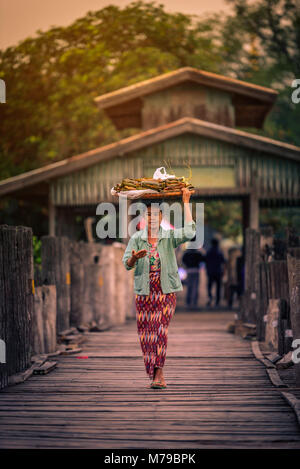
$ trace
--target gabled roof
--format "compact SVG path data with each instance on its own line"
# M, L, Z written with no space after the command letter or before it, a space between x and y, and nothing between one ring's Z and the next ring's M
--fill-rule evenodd
M192 118L183 118L174 122L152 129L104 146L28 172L0 181L0 196L1 196L44 182L48 182L52 179L64 176L118 156L125 157L127 153L141 149L179 135L190 133L230 143L236 145L247 147L257 151L267 152L279 157L295 160L300 163L300 147L278 141L231 128Z
M96 97L95 100L99 108L106 110L109 117L114 121L118 128L124 128L121 123L125 116L131 127L140 127L141 119L141 113L143 105L142 100L144 96L149 95L186 82L191 82L231 93L233 97L232 102L235 108L236 126L241 127L253 127L261 128L265 118L277 97L278 93L272 89L221 75L189 67L184 67L177 70L157 76L111 92ZM193 116L195 117L202 118L201 116Z
M278 94L275 90L221 75L189 67L184 67L177 70L167 73L158 76L99 96L95 98L96 103L103 109L113 105L120 104L134 98L146 95L186 81L192 81L204 85L224 90L254 98L267 102L273 103Z

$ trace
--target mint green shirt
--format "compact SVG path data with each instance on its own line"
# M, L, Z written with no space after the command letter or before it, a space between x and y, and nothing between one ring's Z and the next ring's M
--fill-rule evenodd
M185 227L168 230L165 230L160 224L157 247L160 259L160 275L161 289L164 294L184 290L178 272L178 267L175 252L175 248L194 237L196 233L196 225L194 220L185 223ZM126 269L130 270L134 268L134 293L141 295L149 295L150 291L149 280L149 256L147 255L142 258L138 259L133 267L128 266L127 261L132 256L132 250L138 251L144 249L148 251L151 246L148 242L148 229L147 225L143 230L135 232L129 241L123 256L122 261Z

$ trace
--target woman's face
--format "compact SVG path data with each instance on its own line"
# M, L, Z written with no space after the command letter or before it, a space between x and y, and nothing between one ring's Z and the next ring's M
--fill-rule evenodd
M146 216L146 223L152 232L158 231L162 218L162 214L159 208L147 207Z

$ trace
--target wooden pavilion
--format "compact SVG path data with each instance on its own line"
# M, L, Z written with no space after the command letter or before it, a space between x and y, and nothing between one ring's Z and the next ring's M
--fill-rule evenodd
M75 217L79 214L84 216L95 215L95 208L102 201L116 201L110 194L111 187L125 177L151 177L155 169L168 160L176 175L188 175L186 161L190 163L192 170L192 183L196 187L195 200L203 201L213 198L241 200L243 205L243 225L258 228L259 207L268 205L279 206L300 205L300 148L292 145L244 131L236 128L261 128L278 95L274 90L238 80L188 67L176 70L95 98L96 104L104 110L118 129L133 128L138 131L135 135L118 141L0 182L0 196L38 197L49 205L49 233L53 235L66 235L71 238L75 236Z

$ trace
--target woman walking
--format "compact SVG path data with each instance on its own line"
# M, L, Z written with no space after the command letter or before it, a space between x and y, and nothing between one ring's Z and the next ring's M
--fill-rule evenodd
M184 290L178 272L178 267L175 254L175 248L195 236L196 228L189 206L190 192L188 188L182 188L182 199L184 206L184 228L177 228L168 232L161 227L162 213L161 209L150 204L146 211L146 227L142 230L137 232L130 238L123 257L123 263L128 271L134 267L134 285L137 327L140 343L143 354L146 371L150 379L152 388L167 388L162 371L166 356L168 327L176 306L176 292Z

